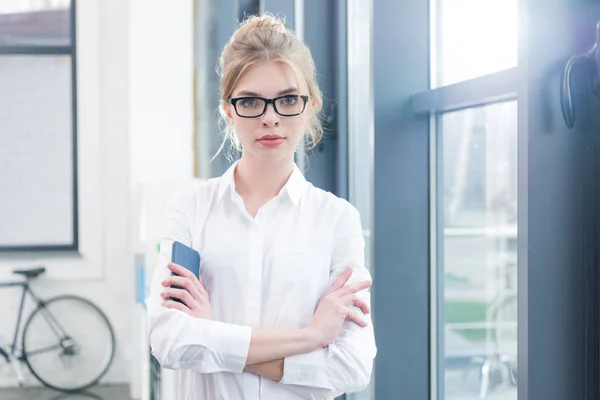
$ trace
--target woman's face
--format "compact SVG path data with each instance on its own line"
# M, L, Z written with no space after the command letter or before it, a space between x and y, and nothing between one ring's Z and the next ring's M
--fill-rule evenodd
M304 135L306 118L311 110L311 104L310 100L306 103L306 108L300 115L290 116L285 116L278 114L296 114L303 109L304 99L295 96L302 95L308 95L306 84L302 79L298 88L293 71L288 65L282 62L269 61L252 67L241 77L233 91L232 99L243 98L236 102L237 112L230 102L226 107L228 117L233 124L238 139L242 145L244 155L263 160L276 161L292 158L297 145ZM282 97L276 101L277 113L273 104L268 104L264 113L256 118L243 118L260 114L264 109L264 101L256 98L272 99Z

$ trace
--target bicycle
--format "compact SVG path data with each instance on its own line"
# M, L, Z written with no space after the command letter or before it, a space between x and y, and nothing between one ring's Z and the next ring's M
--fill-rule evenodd
M489 338L493 345L493 352L488 355L481 369L481 378L480 399L486 399L489 391L505 383L516 388L518 384L518 370L516 354L516 336L518 304L514 278L517 266L515 262L508 262L503 271L504 288L490 305L488 309L486 318L488 325L492 327L489 331ZM507 354L506 345L508 341L510 350Z
M21 286L23 290L12 343L9 348L0 345L0 359L4 358L13 367L20 386L24 385L25 379L20 363L25 363L35 378L48 388L63 392L78 392L93 386L105 375L113 361L115 350L115 337L113 329L107 317L97 306L87 299L73 295L61 295L53 297L48 300L43 300L32 291L29 282L46 272L44 266L28 269L14 270L13 273L25 279L20 281L0 282L0 288L15 287ZM24 310L26 294L34 301L35 307L24 324L21 336L21 348L17 350L17 341ZM51 356L46 360L42 356L46 354Z

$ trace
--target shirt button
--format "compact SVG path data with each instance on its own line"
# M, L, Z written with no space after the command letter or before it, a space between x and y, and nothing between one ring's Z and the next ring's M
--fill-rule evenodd
M305 373L299 373L297 377L298 377L298 379L302 381L307 379L307 374Z

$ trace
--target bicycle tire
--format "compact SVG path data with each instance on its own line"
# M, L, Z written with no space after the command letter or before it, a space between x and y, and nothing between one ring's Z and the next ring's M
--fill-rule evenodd
M69 393L80 392L96 384L108 371L114 360L116 345L114 330L105 313L91 301L76 295L59 295L43 302L43 306L38 306L30 315L25 323L21 337L23 354L23 360L33 375L46 387L62 392ZM87 382L73 387L62 387L49 381L42 377L32 364L28 356L27 341L26 339L29 328L36 315L41 314L42 310L53 304L62 301L71 301L82 303L96 313L100 320L104 322L108 331L110 351L106 364L99 373ZM53 318L58 318L54 314Z

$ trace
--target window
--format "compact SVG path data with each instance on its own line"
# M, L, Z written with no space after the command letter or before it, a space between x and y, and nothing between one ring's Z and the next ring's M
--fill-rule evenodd
M4 188L0 197L0 219L4 222L0 228L0 250L75 250L78 245L77 219L76 146L75 13L75 2L67 0L3 0L0 6L0 141L4 144L0 148L0 187Z
M434 144L431 156L433 163L431 179L435 182L435 199L432 214L435 254L432 273L436 276L432 290L436 307L432 322L434 336L432 364L436 370L437 382L432 382L434 392L439 400L468 400L500 398L508 400L517 398L517 260L516 245L517 233L517 105L516 97L517 35L517 1L432 0L431 90L417 95L415 104L427 104L423 110L431 113L431 137Z
M436 49L438 62L436 66L439 71L438 81L440 87L486 75L517 66L518 31L517 26L517 0L437 0L437 9L436 24L438 28L437 44Z
M442 268L438 269L440 284L438 295L442 297L442 325L438 329L439 340L443 342L443 353L438 356L443 368L445 399L479 399L481 395L499 394L504 399L516 399L517 323L516 289L517 285L516 265L517 258L515 242L517 237L516 204L516 169L517 109L515 100L441 114L438 135L441 151L442 174L438 181L441 191L437 200L443 203L443 214L440 218L442 244L439 248Z
M391 398L473 400L549 399L597 397L598 386L586 384L598 379L598 346L598 254L598 136L600 101L589 87L595 83L587 67L573 69L571 91L564 71L568 61L590 59L598 38L599 2L541 1L404 0L395 2L375 2L374 26L375 148L375 305L379 352L376 370L376 397ZM573 126L564 100L568 91L577 101L578 122Z

